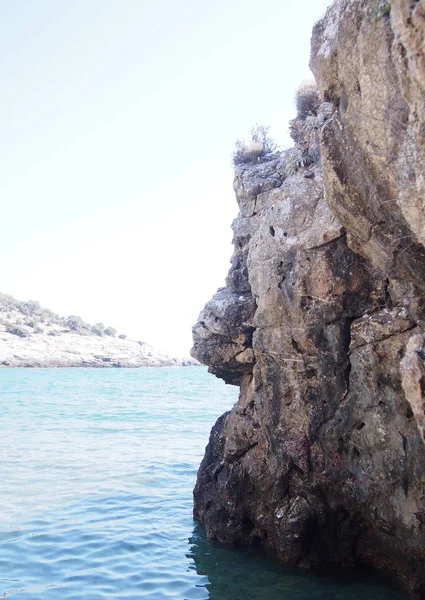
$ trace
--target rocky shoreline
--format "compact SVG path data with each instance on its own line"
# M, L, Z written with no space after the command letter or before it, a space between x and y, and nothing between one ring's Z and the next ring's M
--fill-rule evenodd
M70 367L120 368L187 366L194 366L200 364L194 359L172 357L141 341L131 340L124 334L119 334L113 327L105 327L101 322L91 326L76 316L62 317L51 311L42 307L37 301L21 302L8 295L0 294L0 367L37 367L41 368Z
M204 523L208 536L228 544L262 544L272 547L285 563L307 568L353 567L362 563L392 573L415 598L425 599L425 299L425 133L425 0L408 3L398 0L337 0L313 30L311 63L322 103L310 115L300 113L290 126L296 149L236 166L234 186L240 212L234 223L234 254L226 285L205 306L194 329L193 356L226 382L240 386L239 402L214 425L195 487L194 517Z
M52 337L39 334L32 339L20 339L13 335L0 332L0 367L29 367L46 368L77 367L112 368L162 367L181 366L193 366L200 363L192 359L188 359L171 357L146 344L141 345L136 341L105 338L92 338L70 333L65 333L59 337Z

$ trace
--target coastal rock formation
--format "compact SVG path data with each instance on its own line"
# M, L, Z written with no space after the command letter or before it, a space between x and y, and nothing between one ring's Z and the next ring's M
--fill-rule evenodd
M287 563L307 567L371 565L393 573L417 598L425 598L425 233L424 209L425 137L425 0L338 0L313 30L311 63L323 104L312 114L299 114L290 126L296 147L264 161L236 166L235 191L240 211L233 225L235 249L226 285L208 302L194 328L193 356L208 365L211 372L240 388L239 402L214 425L195 487L195 517L203 522L210 537L231 544L266 543Z

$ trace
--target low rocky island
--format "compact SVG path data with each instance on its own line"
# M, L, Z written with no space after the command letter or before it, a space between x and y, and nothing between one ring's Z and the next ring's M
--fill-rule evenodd
M415 597L425 599L425 215L425 0L337 0L313 30L311 65L318 87L300 88L297 99L298 116L290 125L295 148L275 153L256 131L251 144L239 146L235 155L235 190L240 212L233 224L235 250L226 284L205 306L194 329L193 356L209 366L210 372L240 387L239 402L214 425L196 483L194 516L204 523L208 536L228 544L263 544L272 547L285 563L306 568L350 567L365 564L393 574Z
M143 342L129 339L125 334L120 334L112 327L106 327L101 323L90 325L86 323L78 316L62 317L51 311L40 306L37 301L22 302L6 294L0 294L0 367L154 367L187 366L199 364L196 360L171 357Z

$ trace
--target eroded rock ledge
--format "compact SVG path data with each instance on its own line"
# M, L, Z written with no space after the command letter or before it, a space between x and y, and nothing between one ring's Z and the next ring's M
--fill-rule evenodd
M393 572L416 597L425 599L425 413L425 224L424 220L425 152L425 0L407 3L402 0L341 0L333 4L313 31L311 62L323 103L314 119L297 118L291 128L302 159L296 167L287 151L264 163L236 167L235 188L240 214L233 224L235 249L226 285L205 307L195 328L193 355L229 383L240 385L239 402L214 425L195 489L195 517L205 524L208 535L225 543L240 544L264 543L272 546L286 563L307 567L367 564Z

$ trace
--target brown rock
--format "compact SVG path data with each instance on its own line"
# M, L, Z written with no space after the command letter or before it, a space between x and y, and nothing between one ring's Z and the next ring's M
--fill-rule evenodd
M204 522L208 535L225 543L262 543L273 547L285 562L305 567L366 564L391 570L417 598L425 598L425 453L424 432L425 286L424 213L425 119L424 0L408 3L401 1L338 0L314 29L311 64L324 102L315 115L298 117L290 126L297 146L266 163L237 167L234 186L241 213L233 224L235 249L226 286L207 304L194 331L194 356L209 365L212 372L241 387L239 402L214 425L196 485L194 516ZM321 157L316 153L320 137Z

